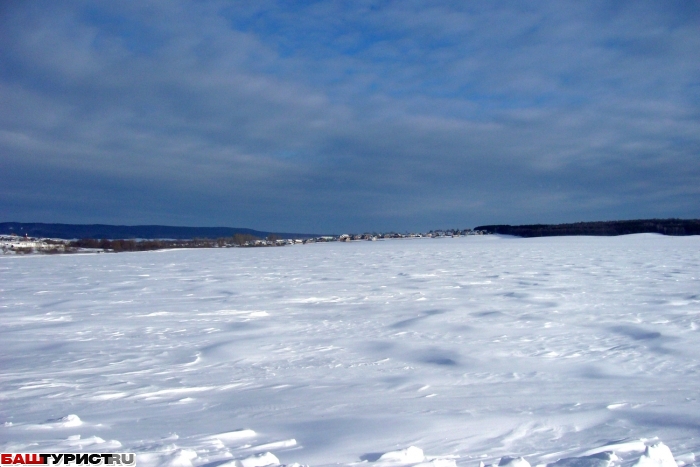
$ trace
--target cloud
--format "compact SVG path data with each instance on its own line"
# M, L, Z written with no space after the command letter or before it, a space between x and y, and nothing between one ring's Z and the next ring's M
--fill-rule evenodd
M407 230L497 222L552 222L640 217L700 216L700 63L700 12L693 2L592 2L490 3L466 6L461 2L256 2L248 4L210 1L134 4L107 2L5 4L0 13L0 143L4 166L0 174L1 212L5 220L247 226L261 229L321 231Z

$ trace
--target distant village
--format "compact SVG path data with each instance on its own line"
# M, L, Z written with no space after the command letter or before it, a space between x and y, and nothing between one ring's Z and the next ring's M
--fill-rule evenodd
M468 229L432 230L426 233L374 233L334 235L303 238L278 238L274 233L263 239L249 235L237 234L231 237L212 239L200 238L184 239L73 239L73 240L29 237L15 234L0 235L0 249L3 255L78 253L145 251L164 249L199 248L239 248L276 247L331 242L343 242L372 241L397 239L450 238L489 234L485 231Z
M394 232L388 233L343 234L338 236L322 236L303 239L284 239L272 238L251 240L246 242L241 246L248 247L271 246L278 246L327 242L374 241L388 239L419 238L434 238L457 237L472 235L485 235L485 231L467 229L461 230L456 229L454 230L444 230L432 231L425 233L407 233L403 234Z

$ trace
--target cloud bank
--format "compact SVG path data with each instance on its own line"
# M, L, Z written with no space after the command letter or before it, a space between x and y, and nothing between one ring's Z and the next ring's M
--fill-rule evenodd
M696 2L490 2L465 6L463 2L360 1L356 2L38 2L6 2L0 9L0 214L7 221L241 226L265 230L327 232L465 227L485 223L559 222L650 217L700 217L700 8Z

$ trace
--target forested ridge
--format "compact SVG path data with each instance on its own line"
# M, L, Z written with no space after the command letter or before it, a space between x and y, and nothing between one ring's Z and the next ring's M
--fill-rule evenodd
M224 237L232 237L237 234L242 235L248 235L259 238L264 238L273 233L244 228L218 227L191 227L152 225L138 225L132 226L97 224L65 224L5 222L0 224L0 234L7 234L14 233L22 236L27 235L31 237L48 238L73 239L192 239L200 238L205 239L216 239ZM280 233L274 232L278 237L291 238L307 238L316 234Z
M643 233L655 233L673 236L700 235L700 219L648 219L644 220L631 220L584 222L560 224L506 225L490 225L478 226L474 230L482 230L489 233L527 237L570 236L576 235L599 236L613 236Z

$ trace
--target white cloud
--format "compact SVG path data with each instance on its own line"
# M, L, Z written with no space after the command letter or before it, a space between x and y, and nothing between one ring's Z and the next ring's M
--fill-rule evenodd
M700 43L697 11L672 11L652 2L628 10L611 1L597 4L561 3L479 5L363 2L345 6L328 1L305 6L271 2L249 5L224 3L58 4L50 2L6 6L1 15L0 144L7 166L0 177L8 220L134 223L160 216L172 223L232 225L281 230L307 230L311 227L344 230L421 228L459 218L470 224L493 222L563 221L609 217L698 216L700 175L699 62L694 59ZM51 219L38 207L58 191L71 193L54 206ZM137 205L115 211L104 207L131 202L134 189L145 194Z

